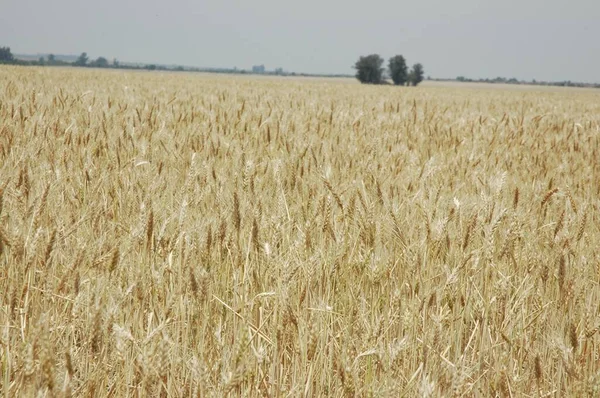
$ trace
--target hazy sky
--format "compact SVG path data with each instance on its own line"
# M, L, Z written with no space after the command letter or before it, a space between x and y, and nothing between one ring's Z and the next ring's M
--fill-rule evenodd
M93 58L103 56L124 61L166 63L201 66L250 68L253 64L265 64L268 70L280 67L290 71L314 73L353 73L352 66L360 54L378 53L385 58L402 53L410 64L422 62L426 74L435 77L454 77L461 75L474 78L503 76L524 79L600 82L600 0L416 0L404 1L364 0L247 0L0 0L0 46L9 45L14 53L35 53L78 54L85 51Z

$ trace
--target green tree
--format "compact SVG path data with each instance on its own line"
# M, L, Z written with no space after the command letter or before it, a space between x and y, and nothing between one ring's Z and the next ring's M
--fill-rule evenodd
M390 76L395 85L405 85L407 81L408 77L408 68L406 64L405 58L401 55L397 55L389 59L389 65L388 65Z
M0 47L0 63L11 63L15 61L14 57L11 51L10 47Z
M74 65L77 66L87 66L88 60L89 59L86 52L83 52L75 62Z
M419 83L423 81L424 77L424 72L423 67L420 63L416 63L418 64L413 65L411 72L409 74L408 79L409 83L413 86L417 86Z
M103 57L100 57L93 61L92 62L90 66L101 68L107 68L109 65L109 63L107 59Z
M46 63L45 59L44 57L40 57L38 61L38 64L41 65L45 65Z
M47 60L49 65L55 64L56 60L56 59L54 54L49 54L48 56L48 60Z
M361 56L354 66L357 72L355 76L361 83L366 84L383 84L383 74L384 68L381 66L384 64L384 60L377 54L372 54L367 56Z

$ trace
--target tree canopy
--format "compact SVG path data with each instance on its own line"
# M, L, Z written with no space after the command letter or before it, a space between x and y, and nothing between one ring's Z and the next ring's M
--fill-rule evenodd
M354 66L356 70L356 77L361 83L370 84L381 84L384 82L383 77L384 68L381 66L384 64L384 60L377 54L372 54L367 56L361 56Z
M389 65L388 65L390 76L395 85L400 85L404 86L408 79L408 70L405 58L401 55L397 55L389 59Z
M11 51L10 47L0 47L0 63L10 63L14 61L14 57Z
M413 66L408 78L409 82L412 86L416 86L421 82L423 81L424 77L424 73L423 66L419 63L418 63L414 65Z
M91 62L90 66L101 68L105 68L109 67L109 63L107 59L104 57L100 57L95 60Z
M79 57L74 63L74 65L79 66L86 66L88 61L88 57L86 52L83 52Z

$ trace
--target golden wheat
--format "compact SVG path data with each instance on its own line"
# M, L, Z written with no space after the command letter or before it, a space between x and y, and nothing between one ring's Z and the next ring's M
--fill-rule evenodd
M370 87L342 79L291 79L3 66L0 70L0 388L4 396L465 396L592 396L600 390L600 307L600 233L598 229L600 98L593 90L482 88L425 84L420 88Z

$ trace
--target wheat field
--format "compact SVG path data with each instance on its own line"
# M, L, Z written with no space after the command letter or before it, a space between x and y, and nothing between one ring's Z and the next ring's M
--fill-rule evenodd
M546 90L426 85L416 88L362 86L350 80L294 79L5 66L0 69L0 391L6 397L228 396L471 397L599 396L600 392L600 200L600 92L589 90Z

